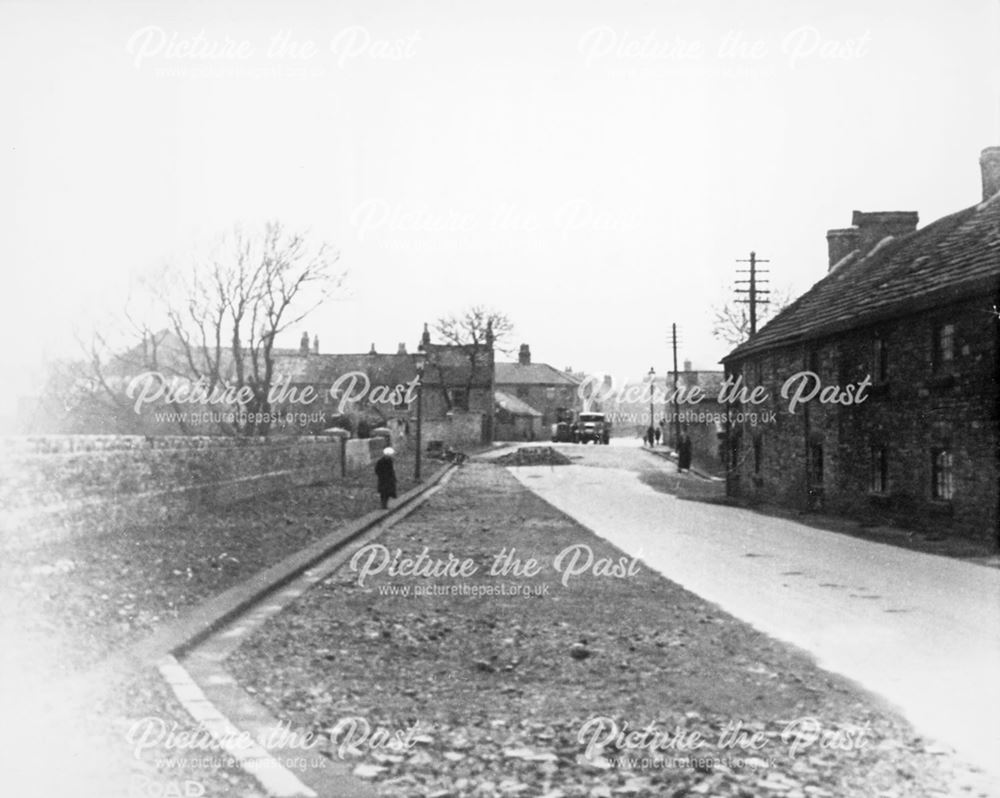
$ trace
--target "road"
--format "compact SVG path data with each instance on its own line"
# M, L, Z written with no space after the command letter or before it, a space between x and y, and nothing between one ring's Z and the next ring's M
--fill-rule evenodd
M649 567L766 633L810 652L821 667L848 677L897 706L921 734L952 748L967 762L999 775L996 753L1000 747L1000 570L867 541L736 508L683 500L654 489L640 480L642 471L674 468L640 449L636 440L606 447L564 445L560 448L577 461L572 466L512 468L514 475L538 495L629 554L640 556Z

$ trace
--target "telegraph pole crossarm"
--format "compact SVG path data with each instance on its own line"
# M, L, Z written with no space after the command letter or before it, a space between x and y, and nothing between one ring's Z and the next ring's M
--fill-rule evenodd
M758 274L765 274L769 271L765 269L758 269L758 264L771 262L765 259L758 259L755 252L751 251L749 260L737 259L737 263L749 263L750 269L738 269L736 272L749 274L749 280L736 280L737 285L748 285L746 289L735 288L735 293L747 295L748 299L737 299L736 302L749 304L750 336L755 335L757 328L757 305L769 303L768 299L760 297L770 294L770 290L758 288L758 284L766 284L770 282L766 279L761 279Z

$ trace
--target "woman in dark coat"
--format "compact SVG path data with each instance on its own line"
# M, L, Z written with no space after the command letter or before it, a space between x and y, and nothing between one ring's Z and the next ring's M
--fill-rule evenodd
M686 471L690 469L692 456L692 443L686 431L681 433L678 448L678 471Z
M377 479L377 488L381 501L382 508L388 508L388 499L397 497L397 488L393 457L396 452L390 447L383 449L383 455L375 462L375 472Z

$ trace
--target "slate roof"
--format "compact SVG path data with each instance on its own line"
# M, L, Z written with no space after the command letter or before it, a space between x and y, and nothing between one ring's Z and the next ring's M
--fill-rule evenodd
M809 290L767 324L753 337L730 352L723 362L768 349L817 338L912 314L964 298L990 295L1000 291L1000 198L999 194L982 203L938 220L913 233L883 241L864 257L848 257Z
M513 415L526 415L534 417L542 417L543 414L520 399L500 391L495 391L495 401L497 405L508 412Z
M391 385L406 384L415 378L416 374L412 356L405 354L339 354L311 353L304 355L296 351L292 354L282 353L274 357L274 372L276 378L290 377L291 384L330 384L343 375L352 372L361 372L367 375L373 385Z
M576 387L579 383L572 376L547 364L540 363L522 364L515 362L499 362L495 366L496 370L495 381L496 385L522 385L569 386Z

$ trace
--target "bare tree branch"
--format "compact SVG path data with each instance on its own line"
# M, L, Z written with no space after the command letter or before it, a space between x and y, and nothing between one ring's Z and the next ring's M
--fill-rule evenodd
M507 315L481 305L475 305L458 315L453 314L439 319L434 323L434 328L440 338L447 344L463 347L469 364L465 388L466 396L470 395L473 385L483 368L489 365L484 361L490 348L489 335L492 334L493 348L505 352L509 351L502 345L510 338L514 328L513 324ZM454 409L447 387L442 365L436 362L435 366L448 410Z
M713 317L712 335L732 347L736 347L747 340L750 334L750 322L748 308L746 304L730 300L722 305L712 307ZM758 329L762 328L766 323L776 316L793 301L789 293L782 291L772 291L769 303L759 303L757 313Z
M116 352L103 337L93 339L87 349L87 370L96 388L119 408L130 403L124 400L123 378L151 371L198 384L207 393L227 391L244 396L235 406L227 408L237 419L235 423L219 423L219 430L228 434L261 435L269 433L270 394L275 377L275 337L314 311L342 285L345 274L334 269L340 256L325 243L311 243L306 233L289 233L275 220L253 234L237 226L207 258L197 260L189 270L166 270L146 286L158 315L162 315L166 326L155 332L148 323L138 323L127 308L125 317L142 343Z

